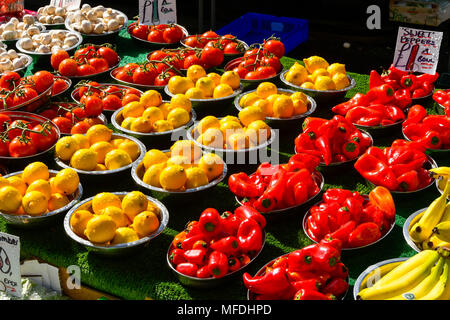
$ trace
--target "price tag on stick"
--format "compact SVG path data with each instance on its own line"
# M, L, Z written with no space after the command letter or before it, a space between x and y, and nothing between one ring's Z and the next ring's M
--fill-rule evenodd
M21 271L20 264L20 238L9 234L0 232L0 292L2 291L14 296L18 297L22 297Z
M139 0L139 23L143 25L151 25L166 24L177 23L176 0Z
M393 65L400 70L415 72L434 74L438 64L440 47L443 35L443 32L423 30L403 27L399 27Z

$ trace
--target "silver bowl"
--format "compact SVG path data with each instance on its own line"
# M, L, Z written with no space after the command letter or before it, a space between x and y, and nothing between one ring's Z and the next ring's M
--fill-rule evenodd
M196 118L196 114L194 110L191 110L190 119L188 123L182 126L169 131L161 132L156 132L144 133L132 131L128 129L121 127L121 123L124 121L122 113L124 106L114 112L111 117L111 122L114 127L118 130L128 135L133 136L137 138L144 143L147 147L158 148L166 148L170 147L173 143L172 137L177 139L182 136L183 136L187 128L193 125ZM167 103L169 101L162 101L165 102Z
M432 155L432 156L436 156L438 158L448 159L448 157L450 154L450 149L433 149L427 148L426 151L428 153ZM405 140L409 141L413 141L410 138L405 135L403 127L402 128L402 134Z
M53 99L59 97L63 96L70 88L72 85L72 80L67 77L62 76L58 75L54 77L60 79L61 79L65 81L68 87L59 93L55 95L56 94L52 94L51 98Z
M299 86L293 84L289 82L285 79L285 74L290 70L285 70L280 75L280 79L283 84L290 89L296 91L301 91L315 99L319 105L322 104L334 102L340 99L344 98L347 92L352 89L356 86L356 82L353 78L348 75L347 76L351 84L345 88L338 90L319 90L303 88Z
M412 100L412 105L418 104L423 105L427 103L430 99L432 96L434 92L435 87L433 85L433 90L428 94L422 97L416 98L411 98Z
M23 77L27 69L31 64L33 62L33 58L29 55L22 53L18 53L19 58L20 57L25 57L27 60L27 62L23 67L16 69L10 71L16 72ZM5 73L4 71L4 73L0 73L0 77Z
M308 109L305 113L293 116L289 118L266 117L267 122L269 123L271 127L278 128L280 129L286 126L300 126L304 118L310 116L316 109L317 105L314 99L308 96L307 95L308 103ZM239 103L242 97L249 93L256 92L256 88L255 90L247 91L237 96L234 100L234 106L239 112L243 109ZM282 93L294 94L296 92L291 90L285 89L276 89Z
M24 111L29 112L33 112L41 106L48 102L51 96L52 89L53 87L53 83L50 87L35 97L21 104L14 106L8 108L7 111L17 110L21 109Z
M81 198L83 193L83 189L81 183L80 183L77 190L72 194L68 196L70 202L65 206L53 211L44 214L39 216L31 216L26 214L22 215L17 215L0 212L0 215L10 224L18 227L25 228L29 228L40 227L52 222L54 222L76 204ZM4 176L4 178L8 178L14 176L21 175L23 171L18 171ZM59 171L53 170L49 170L50 177L54 177Z
M412 223L416 218L419 219L419 215L423 213L428 208L422 208L411 215L405 220L402 231L405 240L410 247L417 252L423 251L417 245L410 237L409 234L409 230L411 226L412 228Z
M10 50L14 45L15 47L16 42L21 38L15 38L17 39L9 40L2 40L2 41ZM46 31L46 27L43 24L36 21L35 21L33 25L37 27L41 33L45 31Z
M110 77L116 81L116 82L125 86L132 87L138 89L142 91L153 90L155 90L163 94L165 86L151 85L138 84L130 82L128 82L117 79L116 74L124 67L122 66L114 68L110 72Z
M173 43L165 43L153 42L141 39L136 37L131 33L131 29L135 26L137 22L133 22L128 25L127 30L127 31L130 36L136 43L143 44L148 47L157 49L158 48L170 48L177 47L180 43L180 41ZM178 27L182 30L184 36L190 35L185 27L175 23L174 25Z
M358 297L359 292L361 291L361 287L363 282L372 272L376 272L376 270L380 267L388 264L402 262L407 260L409 258L403 257L401 258L396 258L383 261L380 262L370 266L364 271L359 275L355 282L353 289L353 295L355 300L359 300ZM381 276L383 275L378 275Z
M380 242L385 238L391 233L395 226L395 218L392 222L389 230L377 240L371 243L364 246L358 247L342 247L341 251L352 251L366 248L374 245ZM312 242L317 243L316 241L312 239L307 231L307 220L311 213L310 208L305 215L303 219L302 224L303 231L305 234ZM312 206L316 206L319 205L325 201L321 200ZM362 195L365 199L367 202L370 198L366 195Z
M169 213L166 207L159 201L147 195L147 199L155 204L159 209L160 213L159 217L160 223L159 227L155 232L150 235L133 242L114 245L109 245L95 244L86 239L82 238L74 233L70 225L70 220L73 214L80 208L87 208L91 206L91 203L94 197L91 197L82 201L72 208L66 215L64 219L64 229L68 237L69 237L74 241L83 246L89 251L106 256L117 256L131 254L147 246L150 242L153 239L163 232L163 230L167 227L169 219ZM121 198L130 192L112 192Z
M405 120L398 121L394 123L386 125L370 126L362 125L355 123L352 124L359 129L369 133L373 135L374 136L385 136L389 134L393 133L396 131L400 131L402 127L402 125Z
M174 248L172 244L170 245L166 256L166 260L169 267L178 279L182 285L189 287L197 288L202 289L206 289L216 287L236 278L237 277L242 275L242 274L248 267L259 255L262 251L264 247L266 238L266 234L263 229L263 234L262 245L261 249L252 257L250 262L244 266L220 278L216 278L212 277L208 278L199 278L185 275L177 271L169 259L170 252Z

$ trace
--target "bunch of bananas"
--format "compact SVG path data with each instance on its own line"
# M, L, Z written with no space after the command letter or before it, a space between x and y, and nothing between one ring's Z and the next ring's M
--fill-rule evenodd
M402 262L392 264L388 264L376 269L369 274L361 287L366 287L358 293L357 299L362 300L450 300L450 259L446 257L448 252L440 249L441 250L425 250ZM370 282L375 282L369 287Z

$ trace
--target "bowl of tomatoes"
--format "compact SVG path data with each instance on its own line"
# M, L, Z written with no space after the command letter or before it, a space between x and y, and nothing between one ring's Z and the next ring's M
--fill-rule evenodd
M49 161L52 157L52 151L61 134L59 129L56 124L43 116L32 113L20 111L2 111L0 114L0 162L11 170L12 168L22 170L28 163L36 161Z
M171 48L176 47L180 44L180 40L185 37L189 34L185 27L178 24L142 25L137 22L133 22L126 28L130 36L136 43L145 45L146 47L155 48Z
M55 99L59 99L66 95L67 92L72 85L72 80L66 77L57 75L56 77L55 75L55 80L52 89L52 94L51 96L52 100Z

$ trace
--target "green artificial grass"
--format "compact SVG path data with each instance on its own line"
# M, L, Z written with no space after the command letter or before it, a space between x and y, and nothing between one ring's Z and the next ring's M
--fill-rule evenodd
M228 281L220 287L202 290L182 286L169 268L166 261L167 250L174 236L181 231L188 221L197 219L203 210L208 207L214 207L221 211L234 209L237 205L233 195L228 189L225 180L200 198L191 199L185 203L166 197L158 197L168 208L170 215L168 227L144 249L135 255L115 258L108 258L91 253L68 238L65 234L61 221L55 225L35 230L19 229L9 225L0 217L0 230L20 237L22 257L38 257L57 266L67 267L71 265L78 265L81 269L81 280L83 284L125 299L142 299L146 298L170 300L179 299L211 300L246 299L246 290L240 277ZM403 201L396 201L397 213L396 225L389 236L377 244L360 250L342 252L342 260L350 270L350 288L346 299L353 299L352 287L359 274L369 266L380 261L397 257L408 257L416 254L407 244L402 235L402 227L406 218L415 211L426 206L440 194L434 186L419 196L412 196ZM249 266L247 271L252 275L269 261L281 255L303 247L311 243L302 230L303 211L294 218L268 222L266 230L266 243L260 255ZM325 188L342 187L368 194L370 187L355 170L346 172L324 172ZM116 42L118 54L122 57L121 65L131 62L144 62L148 50L135 44L124 29ZM90 197L101 191L131 191L137 188L129 174L126 179L111 184L99 185L94 184L84 185L84 198ZM280 159L285 162L293 152L293 139L301 130L300 126L297 131L283 134L280 143ZM346 94L346 98L350 98L357 92L366 92L368 87L368 76L348 72L356 80L357 86ZM401 138L400 134L374 138L376 146L388 146L395 138ZM329 118L333 115L330 106L320 105L313 116ZM296 60L286 57L281 60L285 68L289 68ZM33 64L27 74L38 70L37 66ZM430 113L435 113L433 105L429 103L428 108ZM448 161L437 160L439 165L449 165ZM55 163L48 163L49 167L57 169ZM345 64L345 56L339 61Z

